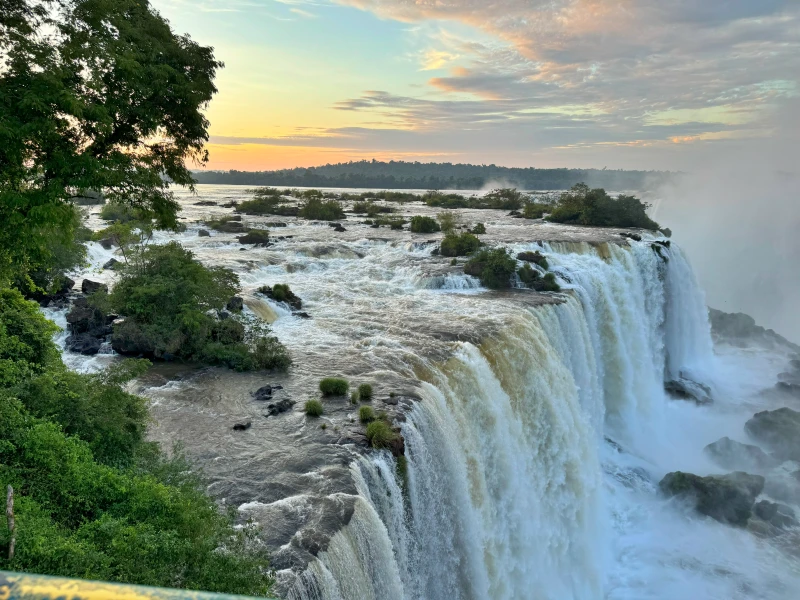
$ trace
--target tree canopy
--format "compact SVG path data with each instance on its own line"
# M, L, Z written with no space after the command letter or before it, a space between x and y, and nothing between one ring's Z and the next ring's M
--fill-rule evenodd
M212 48L199 45L187 36L178 36L146 0L0 0L0 281L6 283L52 260L51 244L44 244L43 229L69 243L75 229L71 199L85 190L103 190L107 198L135 207L151 216L160 227L175 227L178 206L169 189L169 181L192 187L193 179L186 162L205 163L208 120L202 112L216 91L213 78L222 64L215 59Z

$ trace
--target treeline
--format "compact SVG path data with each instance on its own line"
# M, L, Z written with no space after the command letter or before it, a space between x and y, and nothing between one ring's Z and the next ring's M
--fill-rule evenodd
M596 169L569 169L511 168L492 165L483 165L364 160L313 167L253 172L232 170L227 172L215 171L196 171L194 175L198 183L264 186L333 187L395 189L478 189L500 185L528 190L565 190L582 181L591 187L615 190L645 190L654 188L673 177L674 173L658 171L635 171Z

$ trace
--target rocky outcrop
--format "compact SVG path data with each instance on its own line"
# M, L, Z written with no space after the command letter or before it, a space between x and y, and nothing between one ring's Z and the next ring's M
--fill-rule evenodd
M243 298L238 296L234 296L229 299L226 305L227 310L237 313L242 311L244 305Z
M267 245L269 244L269 233L265 230L252 229L243 236L238 237L238 241L240 244Z
M82 293L88 295L96 292L102 290L108 293L108 285L98 282L92 281L88 279L84 279L81 285L81 289Z
M693 401L699 405L708 404L713 401L710 387L706 385L687 378L681 372L681 376L677 379L665 382L665 391L672 397L677 399Z
M210 237L210 233L209 231L204 229L200 229L198 232L198 236L201 237Z
M723 523L745 527L751 515L756 498L764 488L764 480L762 476L740 472L702 477L694 474L677 471L667 474L659 483L660 490L668 497L681 497L692 503L698 512Z
M771 451L775 457L781 460L791 460L800 461L800 412L786 407L771 411L763 411L755 414L745 425L746 432L754 439Z
M784 338L771 329L767 329L758 325L752 317L743 313L727 313L709 307L709 317L712 333L716 339L737 345L747 343L755 343L769 348L778 347L790 348L800 353L800 347Z
M250 421L246 421L248 422L234 424L232 428L235 431L243 431L248 430L252 426L252 422Z
M516 257L519 261L530 262L538 265L545 269L549 268L548 267L548 263L546 257L538 251L533 252L527 251L518 253Z
M704 453L720 467L731 470L742 470L750 472L761 472L773 468L781 462L769 455L757 446L734 441L727 437L724 437L704 447Z
M285 398L275 402L267 405L267 414L264 416L275 416L291 409L296 403L296 402L288 398Z
M793 509L785 505L762 500L755 504L753 508L753 512L755 516L763 520L780 529L784 529L788 527L794 527L798 525Z
M259 401L266 401L271 399L275 391L283 390L283 386L277 385L268 384L255 391L253 395L254 400Z
M80 297L76 299L66 317L70 336L65 340L66 350L86 355L93 355L98 353L107 337L111 332L111 323L117 315L107 315L102 311L91 305L85 297Z
M105 263L104 264L102 268L105 269L114 270L118 268L122 263L116 259L115 258L111 258Z
M292 292L288 285L284 284L277 284L273 286L263 286L258 289L257 292L277 302L283 302L287 304L296 311L299 311L302 307L302 299Z

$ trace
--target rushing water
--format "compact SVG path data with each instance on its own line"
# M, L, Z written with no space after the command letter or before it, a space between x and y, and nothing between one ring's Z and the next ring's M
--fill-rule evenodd
M283 591L290 600L536 600L798 598L798 562L771 542L692 514L656 494L657 482L667 471L681 469L704 474L716 470L702 455L702 446L725 435L742 438L741 425L766 400L756 400L757 392L771 383L783 357L712 348L704 300L687 260L676 245L655 253L649 241L610 244L612 233L541 225L533 228L496 211L465 212L464 218L487 223L487 240L517 251L541 249L562 284L562 294L541 296L527 292L488 293L472 278L430 255L432 237L373 229L348 220L346 233L334 234L325 224L289 223L272 234L285 237L270 248L241 251L231 236L196 237L202 212L185 201L189 230L176 237L206 262L228 266L240 274L249 311L270 321L297 361L285 386L298 395L323 375L343 373L406 392L393 414L402 415L408 466L403 476L389 453L355 453L330 433L310 428L298 410L269 426L254 425L256 439L208 433L221 414L248 414L249 406L235 395L259 386L253 377L208 372L146 392L153 398L160 440L183 436L206 458L218 492L268 529ZM669 400L664 394L664 381L685 376L711 386L716 402L710 408ZM298 319L283 306L257 298L254 288L285 281L302 297L314 319ZM332 427L347 429L355 408L345 405L329 410ZM233 188L209 186L201 195L216 200L241 194ZM325 530L318 552L304 541ZM95 249L94 268L107 256ZM414 205L410 215L430 210ZM292 457L281 449L291 443Z

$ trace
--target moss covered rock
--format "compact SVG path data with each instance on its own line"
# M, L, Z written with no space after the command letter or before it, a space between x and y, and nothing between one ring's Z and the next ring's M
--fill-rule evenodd
M660 490L668 497L680 496L693 503L698 512L723 523L744 527L750 518L756 498L763 489L765 481L763 477L742 472L735 472L725 475L702 476L676 471L667 474L659 483Z

